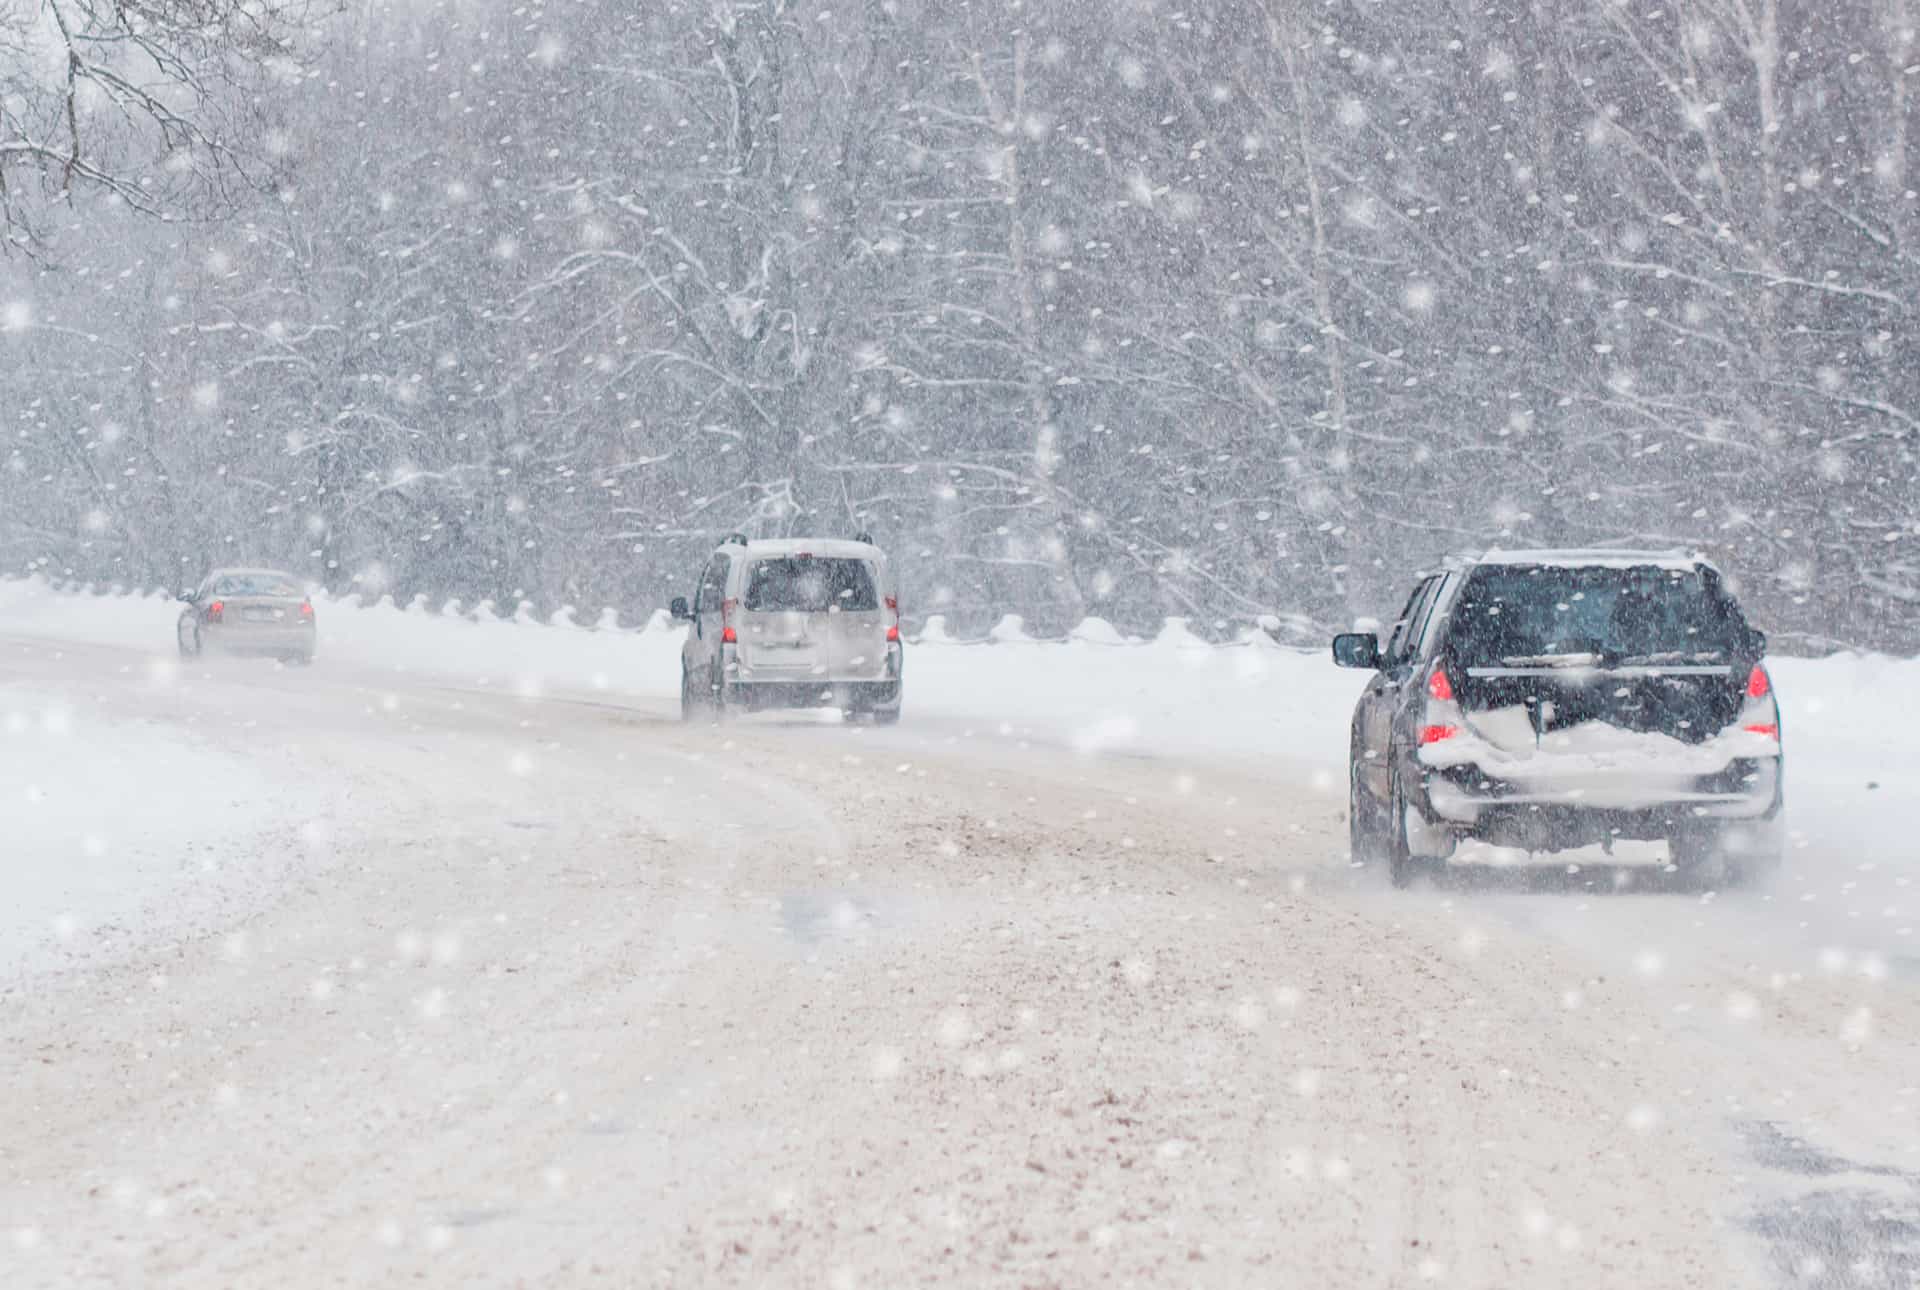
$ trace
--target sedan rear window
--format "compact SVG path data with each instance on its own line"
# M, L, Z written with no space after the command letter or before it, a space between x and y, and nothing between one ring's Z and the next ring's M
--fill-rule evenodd
M268 574L234 574L217 577L212 590L214 594L224 596L251 596L297 598L304 594L298 582L284 576Z
M1453 612L1447 652L1462 666L1519 666L1565 662L1668 664L1723 661L1742 650L1747 628L1736 607L1712 578L1701 570L1544 566L1481 566L1471 573Z
M843 611L873 611L879 609L872 572L866 562L858 559L798 556L758 561L750 572L745 593L745 609L750 612L825 612L834 606Z

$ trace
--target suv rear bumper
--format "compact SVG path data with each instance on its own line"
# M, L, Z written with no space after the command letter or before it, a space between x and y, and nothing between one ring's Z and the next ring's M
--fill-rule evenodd
M1685 834L1715 831L1770 834L1778 827L1782 806L1780 757L1737 759L1722 772L1680 783L1609 778L1578 786L1521 785L1493 779L1470 765L1422 772L1418 808L1434 836L1428 841L1440 851L1451 850L1451 841L1469 837L1500 846L1535 852L1557 851L1616 840L1670 840Z
M1692 777L1647 779L1624 775L1595 776L1576 783L1531 782L1519 783L1499 779L1470 764L1423 771L1422 778L1431 815L1450 822L1472 825L1486 817L1510 814L1517 810L1634 814L1683 812L1690 818L1756 818L1767 814L1780 800L1780 757L1734 759L1719 773Z

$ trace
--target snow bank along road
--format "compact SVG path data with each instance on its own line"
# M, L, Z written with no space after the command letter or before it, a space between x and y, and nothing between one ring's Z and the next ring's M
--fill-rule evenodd
M671 721L667 703L461 688L351 663L189 665L121 646L0 637L0 851L6 892L32 891L31 913L0 924L0 1286L747 1285L1902 1286L1920 1277L1920 1017L1906 839L1800 849L1773 893L1614 892L1604 876L1397 892L1346 866L1340 796L1284 764L1090 753L913 713L897 732L761 717L717 731ZM32 822L84 773L95 819L48 828Z

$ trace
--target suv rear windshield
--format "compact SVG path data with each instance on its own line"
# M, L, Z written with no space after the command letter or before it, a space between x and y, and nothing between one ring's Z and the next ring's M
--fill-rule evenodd
M1543 566L1480 566L1470 574L1453 611L1447 651L1459 666L1520 666L1582 659L1596 664L1722 662L1742 651L1749 631L1738 609L1709 572L1644 566L1625 568Z
M850 558L795 557L760 560L751 568L745 592L745 609L750 612L825 612L832 606L844 611L873 611L879 608L871 571L866 561Z

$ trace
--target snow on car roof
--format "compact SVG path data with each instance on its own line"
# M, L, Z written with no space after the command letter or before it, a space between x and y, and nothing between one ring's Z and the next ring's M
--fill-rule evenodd
M883 554L871 544L844 539L822 538L796 538L752 541L745 545L744 550L749 557L767 557L776 558L807 554L823 557L875 560L884 559ZM741 549L740 543L736 542L729 546L724 545L717 550L724 551Z
M1620 568L1650 567L1678 571L1690 571L1711 564L1704 556L1681 550L1570 549L1490 550L1478 560L1479 564Z

